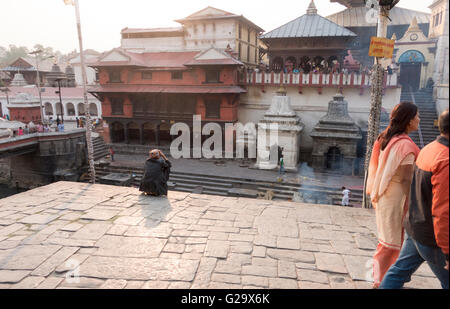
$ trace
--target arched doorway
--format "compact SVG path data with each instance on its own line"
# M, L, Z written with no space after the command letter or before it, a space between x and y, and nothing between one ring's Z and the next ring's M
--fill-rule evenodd
M125 137L124 128L123 124L119 122L114 122L111 126L111 139L113 143L121 143L125 141Z
M139 144L140 142L140 129L138 124L133 122L127 124L128 138L128 142L131 144Z
M46 104L45 102L44 111L46 116L52 116L53 114L53 108L51 104L52 103L47 102Z
M155 145L156 143L156 125L151 123L145 123L143 126L143 143L146 145Z
M84 103L78 103L77 108L78 106L78 116L84 116L85 114L85 108Z
M420 87L422 65L425 61L425 57L420 51L414 50L409 50L402 54L399 59L400 67L400 75L399 80L401 85L403 89L408 91L411 89L414 91L418 90Z
M342 167L343 156L341 153L340 149L337 147L330 147L327 153L326 154L326 168L333 171L340 170Z
M90 103L89 107L90 115L93 116L98 116L98 112L97 105L94 103Z
M69 103L66 105L67 111L68 116L75 116L75 108L73 104L71 103Z

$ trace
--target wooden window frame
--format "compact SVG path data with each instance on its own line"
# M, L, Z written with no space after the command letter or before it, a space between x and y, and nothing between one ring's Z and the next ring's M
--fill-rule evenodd
M152 74L152 72L144 71L142 72L141 73L141 79L144 80L151 80L153 79Z
M172 72L171 73L171 79L174 80L183 80L183 72L181 71L174 71ZM180 77L178 79L178 73Z
M224 83L220 80L221 74L221 70L219 69L206 69L205 72L205 80L204 84L211 84ZM209 77L213 77L214 74L214 78L211 78Z
M122 83L121 77L121 71L116 69L115 69L108 71L109 81L109 83ZM115 78L119 77L118 78L118 79Z
M221 107L220 109L221 104L221 100L219 98L217 99L206 99L205 102L205 118L210 119L220 119L220 115ZM210 110L213 109L212 111Z
M111 108L111 115L124 115L124 98L114 97L109 99L110 100ZM120 109L119 107L120 105Z

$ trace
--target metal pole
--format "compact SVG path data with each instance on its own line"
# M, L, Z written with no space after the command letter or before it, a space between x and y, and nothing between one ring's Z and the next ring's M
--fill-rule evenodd
M58 89L60 102L61 112L62 123L64 123L64 117L63 119L64 111L63 105L62 102L61 91L61 87L60 83L61 81L60 79L56 80L58 81Z
M43 125L44 123L44 117L42 101L40 80L39 67L38 56L38 52L35 53L36 61L37 79L37 85L39 96L40 103L41 121Z
M83 94L84 98L86 121L87 124L86 129L86 139L87 145L89 166L91 175L91 180L92 184L95 184L95 174L94 155L92 139L91 134L92 122L91 122L89 106L87 95L86 79L86 72L85 67L83 46L82 41L82 37L80 17L78 0L75 0L75 6L77 26L79 42L80 54L82 76Z
M371 107L368 121L367 144L365 162L365 173L363 199L363 208L372 208L370 201L367 197L366 190L367 192L367 186L368 172L373 146L379 134L380 126L380 116L382 104L382 98L384 70L380 62L381 58L376 57L373 67L371 93ZM387 25L389 14L389 9L386 7L380 6L379 16L378 20L377 37L385 38L387 33Z

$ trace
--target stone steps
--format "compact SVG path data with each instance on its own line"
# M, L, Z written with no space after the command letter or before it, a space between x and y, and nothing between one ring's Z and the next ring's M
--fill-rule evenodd
M172 171L168 185L170 190L186 192L210 194L224 196L238 196L254 198L258 194L263 195L268 191L273 191L273 200L292 200L294 193L298 192L302 193L305 202L316 203L331 204L340 205L342 197L340 188L332 188L325 186L290 183L282 183L266 181L258 181L250 179L243 179L226 176L212 176ZM97 166L96 171L97 179L110 173L132 173L137 176L132 183L133 186L138 187L143 174L141 169L130 167L121 167L113 166L103 167ZM351 202L355 205L361 205L362 201L362 190L352 190L352 195Z

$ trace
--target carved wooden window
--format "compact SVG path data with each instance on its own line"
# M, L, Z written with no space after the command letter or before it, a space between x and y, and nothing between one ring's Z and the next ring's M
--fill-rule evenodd
M220 83L220 70L216 69L205 70L205 83Z
M152 78L152 72L142 72L142 79L145 80L151 80Z
M183 72L179 71L175 71L177 72L172 72L171 75L172 80L182 80L183 78Z
M121 74L119 70L112 70L108 72L109 74L109 82L112 83L121 83Z
M116 97L114 98L110 98L112 115L123 115L123 99L121 98Z
M220 99L208 99L210 100L206 100L205 104L206 106L206 118L220 119Z

